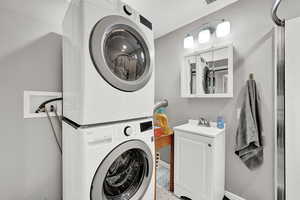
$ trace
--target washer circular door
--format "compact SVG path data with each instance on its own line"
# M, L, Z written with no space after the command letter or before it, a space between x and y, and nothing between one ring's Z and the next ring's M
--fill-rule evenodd
M144 87L152 76L152 69L149 45L144 34L135 23L124 17L114 15L105 17L98 22L94 27L90 37L90 52L92 60L96 69L103 78L112 86L120 90L128 92L136 91Z
M151 181L153 170L153 159L151 151L147 145L143 142L139 140L131 140L120 145L113 150L102 162L98 168L95 174L92 182L90 194L91 194L91 200L141 200L148 188Z

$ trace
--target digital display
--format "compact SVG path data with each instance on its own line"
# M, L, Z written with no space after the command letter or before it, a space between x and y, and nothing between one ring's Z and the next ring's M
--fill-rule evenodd
M153 126L152 121L146 121L148 122L144 122L140 124L140 126L141 132L145 132L146 131L154 129L153 128Z
M146 19L146 18L141 15L140 16L140 22L151 30L152 30L152 23Z

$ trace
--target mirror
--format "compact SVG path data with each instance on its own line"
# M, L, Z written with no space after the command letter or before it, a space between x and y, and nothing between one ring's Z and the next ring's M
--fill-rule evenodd
M233 51L232 46L222 46L224 47L212 48L207 50L195 52L189 55L185 56L185 64L182 71L183 71L182 80L183 78L182 87L182 97L211 97L215 96L222 97L232 97L232 80L233 74L232 70L233 66Z

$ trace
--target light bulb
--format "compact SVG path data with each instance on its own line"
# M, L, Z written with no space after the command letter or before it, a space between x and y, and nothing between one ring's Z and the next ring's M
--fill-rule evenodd
M198 42L201 43L199 44L206 43L210 40L211 34L209 29L205 29L205 30L200 31L198 37Z
M216 35L218 38L228 36L226 35L230 34L231 28L230 22L228 21L224 21L219 24L218 25L216 31Z
M187 35L184 39L184 47L185 49L189 49L194 47L194 40L193 36L189 35Z

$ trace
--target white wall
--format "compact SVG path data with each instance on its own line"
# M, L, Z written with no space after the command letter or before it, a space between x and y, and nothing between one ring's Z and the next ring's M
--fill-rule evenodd
M155 41L156 49L156 100L167 98L169 101L169 106L167 112L172 126L184 123L191 118L198 118L202 116L215 121L218 115L224 116L227 124L226 141L226 190L234 193L249 200L274 200L274 179L273 174L274 168L273 164L274 148L274 88L274 35L273 22L271 21L270 12L273 0L240 0L240 1L206 17L202 18ZM183 39L186 34L207 22L223 18L227 19L231 22L232 28L231 36L227 39L233 41L235 48L234 79L234 99L186 99L180 98L180 70L184 51L183 46ZM249 76L249 73L253 73L256 80L261 91L263 104L263 111L264 133L266 137L266 144L264 152L264 164L258 169L254 171L249 171L246 167L234 153L235 141L235 133L237 125L237 108L239 108L242 100L242 94L245 83ZM295 10L299 16L300 11L299 2L295 1L290 1L289 8L285 7L283 13L295 16ZM166 150L163 150L163 159L167 160L168 158ZM293 11L287 13L287 9Z
M1 128L0 135L0 199L7 200L61 200L61 157L51 132L49 124L46 118L40 119L23 119L23 90L30 90L53 91L61 91L61 67L62 63L61 52L61 36L56 33L61 30L60 26L51 25L44 21L0 8L0 92L1 96L0 105L0 124Z

